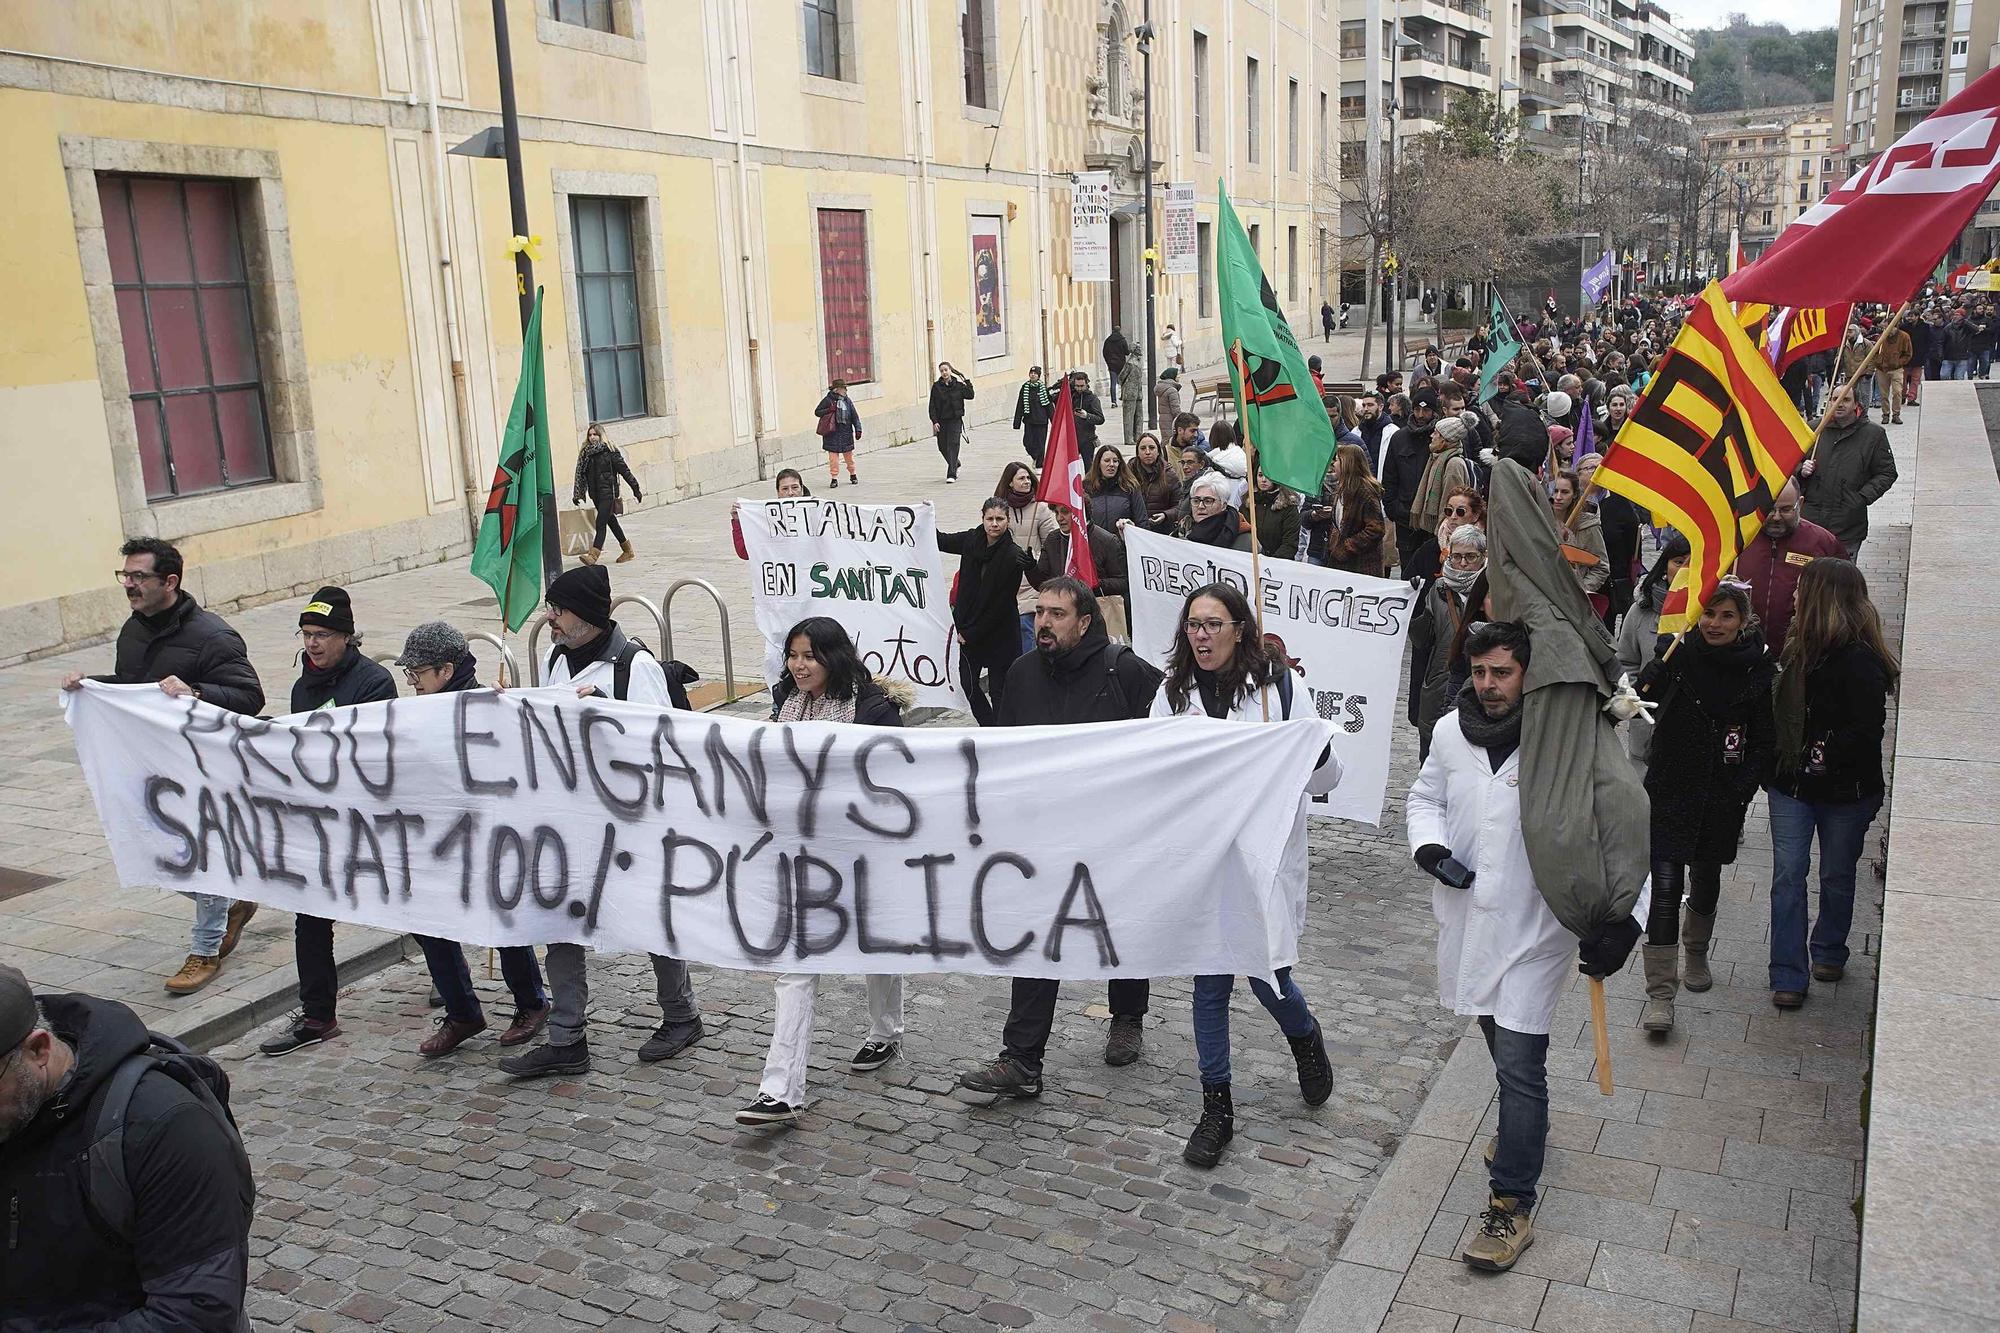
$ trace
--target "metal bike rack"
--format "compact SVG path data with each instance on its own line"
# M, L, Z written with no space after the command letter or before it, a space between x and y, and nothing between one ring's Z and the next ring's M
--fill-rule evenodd
M475 631L466 635L468 641L475 640L493 645L500 653L500 678L496 683L510 687L517 687L521 681L518 663L511 649L499 635L485 631Z
M539 639L548 622L547 612L537 612L527 623L525 628L529 673L527 678L529 687L537 687L541 684L542 660L538 645Z
M635 603L642 607L659 631L663 645L661 656L663 661L671 656L670 647L671 635L663 610L644 595L630 594L613 599L610 610L615 614L619 607L629 603ZM539 640L549 621L545 612L538 612L526 625L526 648L529 659L529 685L533 687L541 684L543 658L539 650Z
M626 604L635 603L641 606L650 617L660 633L660 640L664 643L670 636L663 608L642 595L628 594L614 599L611 604L611 611L615 617L618 608Z
M706 593L718 611L725 678L725 705L738 699L733 663L733 651L728 610L717 588L706 580L694 576L677 580L669 586L661 602L662 640L662 660L671 660L674 656L671 623L671 609L675 598L684 588L695 587Z

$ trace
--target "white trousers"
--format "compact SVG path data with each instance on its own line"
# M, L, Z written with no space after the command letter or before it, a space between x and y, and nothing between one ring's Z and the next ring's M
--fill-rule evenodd
M815 1000L819 973L785 973L775 978L775 1014L772 1037L760 1091L795 1108L802 1107L812 1032ZM900 1040L903 1033L903 978L899 975L872 975L865 977L870 1018L869 1041L891 1042Z

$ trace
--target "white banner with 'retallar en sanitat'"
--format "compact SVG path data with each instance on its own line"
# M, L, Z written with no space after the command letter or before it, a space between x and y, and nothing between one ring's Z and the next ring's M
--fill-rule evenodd
M1296 681L1293 717L1317 716L1335 725L1344 772L1338 788L1308 806L1310 813L1350 818L1379 826L1389 775L1393 729L1400 721L1397 703L1405 642L1417 597L1409 583L1346 573L1293 560L1266 558L1261 561L1264 632L1282 640L1286 654L1304 673ZM1253 566L1250 554L1171 539L1133 527L1125 529L1130 581L1128 596L1134 650L1164 669L1181 628L1183 603L1190 592L1208 583L1225 582L1248 594Z
M62 698L121 882L228 896L341 921L492 946L574 941L605 951L648 951L730 968L861 973L949 971L1059 978L1270 973L1295 961L1304 889L1279 873L1307 779L1332 733L1318 720L1262 727L1190 718L1068 727L903 730L828 723L777 724L593 699L561 690L475 691L258 720L142 686L86 685ZM1168 814L1192 770L1211 794L1197 820Z
M736 500L735 514L750 564L754 613L766 643L765 679L774 685L783 677L786 633L807 616L827 616L843 624L871 675L910 684L920 705L964 709L956 668L957 649L932 505L867 505L816 498Z

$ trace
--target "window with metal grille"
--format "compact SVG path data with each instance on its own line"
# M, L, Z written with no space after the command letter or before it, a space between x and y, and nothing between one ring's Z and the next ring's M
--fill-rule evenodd
M147 499L167 499L271 481L275 476L257 351L249 280L238 222L236 185L229 180L104 175L98 185Z
M802 0L802 15L804 27L807 72L811 75L838 80L846 79L840 19L840 0Z
M552 13L556 21L608 33L616 33L612 0L553 0Z
M827 376L853 384L873 381L872 331L866 211L852 209L818 209L817 214L822 315Z
M595 421L618 420L648 415L638 279L633 243L632 201L625 199L576 196L571 201L581 338L590 416Z

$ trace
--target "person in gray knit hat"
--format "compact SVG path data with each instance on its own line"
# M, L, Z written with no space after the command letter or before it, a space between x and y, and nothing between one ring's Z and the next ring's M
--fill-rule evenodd
M455 941L420 935L416 936L444 1009L433 1032L419 1045L419 1053L428 1059L445 1056L488 1027L461 944ZM482 689L475 659L462 632L445 621L421 623L410 633L396 662L419 697ZM512 1020L498 1040L503 1047L522 1045L543 1031L551 1012L534 948L528 945L499 948L502 974L516 1006Z

